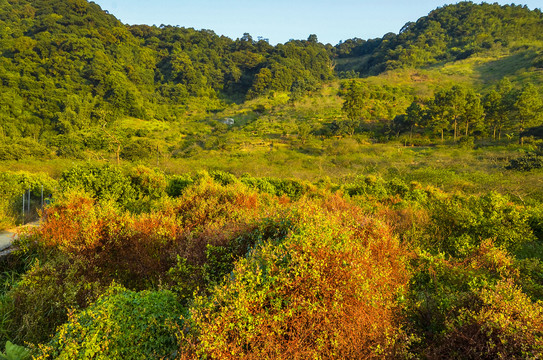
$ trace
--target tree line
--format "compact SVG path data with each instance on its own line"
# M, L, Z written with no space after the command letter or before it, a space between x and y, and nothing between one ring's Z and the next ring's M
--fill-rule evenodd
M456 85L436 91L432 98L425 99L415 98L407 108L405 112L394 117L390 126L393 133L397 136L408 133L411 138L414 134L425 135L437 135L443 142L449 135L455 143L461 137L488 137L494 140L501 140L504 135L511 137L516 136L522 145L524 137L529 135L528 129L543 126L543 100L541 94L535 85L529 82L525 84L519 89L514 88L509 79L505 78L500 81L489 91L483 95L477 92L472 88L460 85ZM343 98L343 111L346 118L342 123L343 132L349 135L353 134L360 124L364 107L364 98L362 86L352 79L345 87Z

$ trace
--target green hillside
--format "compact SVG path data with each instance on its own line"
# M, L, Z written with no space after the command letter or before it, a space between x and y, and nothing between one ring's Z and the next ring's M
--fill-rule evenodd
M455 5L447 5L433 11L416 21L405 24L398 34L388 33L383 38L365 41L360 39L350 39L336 46L337 56L343 60L339 62L341 71L355 71L365 75L403 67L425 67L435 64L443 64L473 57L502 57L522 53L529 58L530 66L541 67L543 39L543 15L539 9L531 10L522 5L475 4L471 2L461 2Z
M329 52L323 45L314 41L294 41L274 47L262 40L255 42L248 33L236 40L218 36L211 31L199 31L171 26L159 27L122 25L114 16L105 13L95 4L83 0L11 1L1 0L0 5L0 85L1 127L4 138L31 138L51 146L55 136L112 122L119 117L130 116L145 119L173 120L190 118L226 106L231 102L259 96L273 90L304 92L313 88L319 83L332 77Z
M541 86L543 17L540 11L520 6L503 6L465 2L436 9L427 16L406 25L399 34L386 34L383 38L370 40L350 39L334 47L322 45L314 35L305 40L271 46L264 40L254 40L248 33L235 40L209 32L172 26L125 26L112 15L105 13L96 4L85 1L49 1L1 0L0 5L0 126L3 139L27 139L51 149L65 148L71 134L94 132L104 126L110 128L115 121L126 117L184 123L205 119L211 115L250 100L285 92L293 102L318 90L335 76L348 77L380 73L397 69L419 69L440 75L456 76L481 92L505 76L518 83L529 81ZM86 148L96 148L100 140L88 139ZM35 143L36 155L48 152ZM417 82L426 77L415 76L413 81Z

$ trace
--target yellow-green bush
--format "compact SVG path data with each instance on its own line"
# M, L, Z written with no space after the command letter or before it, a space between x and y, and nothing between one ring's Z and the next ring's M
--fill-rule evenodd
M107 290L98 300L86 309L80 312L71 311L67 322L59 328L58 332L49 344L40 346L41 354L36 359L108 359L175 359L178 347L175 332L179 327L179 320L181 316L181 310L173 293L166 291L149 291L135 292L127 290L115 284Z

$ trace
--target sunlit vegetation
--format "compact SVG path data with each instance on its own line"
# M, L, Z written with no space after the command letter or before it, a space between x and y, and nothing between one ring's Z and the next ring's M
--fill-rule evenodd
M412 359L537 359L543 357L543 20L541 11L515 5L461 3L440 8L382 39L349 39L335 46L320 43L315 35L273 46L246 33L234 40L209 31L170 26L125 25L86 0L0 0L0 230L40 220L38 227L21 228L12 252L0 259L0 359Z
M440 358L454 350L460 358L467 353L493 357L521 358L541 355L543 280L538 270L542 260L543 209L540 201L528 205L492 191L481 197L447 193L436 188L394 178L361 176L342 184L236 176L223 172L169 175L140 166L122 169L107 167L76 167L65 171L59 179L53 202L44 211L41 227L27 231L18 243L19 249L4 262L5 279L0 306L3 340L29 345L38 358L86 358L90 353L113 358L247 358L266 357L389 358L422 357Z

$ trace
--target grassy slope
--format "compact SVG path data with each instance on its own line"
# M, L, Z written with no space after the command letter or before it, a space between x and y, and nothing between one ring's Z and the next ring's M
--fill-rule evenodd
M286 94L275 94L238 105L232 105L204 120L180 120L177 124L127 118L115 125L116 130L143 130L146 137L159 147L161 155L143 162L149 165L156 166L172 173L195 172L201 169L230 171L239 175L246 172L259 176L289 177L316 180L328 177L337 182L364 172L404 178L438 185L448 190L461 190L471 192L485 191L491 188L523 197L534 196L541 199L541 172L533 172L525 174L503 171L509 159L520 155L530 147L519 148L514 145L485 147L475 150L453 146L419 147L403 147L401 143L374 144L364 135L341 139L310 136L303 145L298 136L298 128L301 123L308 123L316 132L327 123L343 117L341 110L342 101L339 95L340 81L334 81L324 85L321 90L292 103ZM543 72L530 67L535 52L529 48L512 53L498 49L486 55L422 69L403 69L387 72L381 75L356 80L378 89L386 86L398 94L393 100L367 99L370 109L386 117L403 112L415 96L424 98L431 96L436 88L462 83L473 86L480 91L484 91L503 76L508 76L516 84L529 80L539 85L543 84ZM205 149L186 157L174 158L170 156L175 147L194 138L206 140L215 136L213 132L218 120L233 117L237 123L222 134L228 144L221 150ZM40 161L5 162L0 165L0 170L42 170L54 175L73 164L73 160L55 159L44 164ZM90 161L113 161L113 152L98 155L88 154Z

